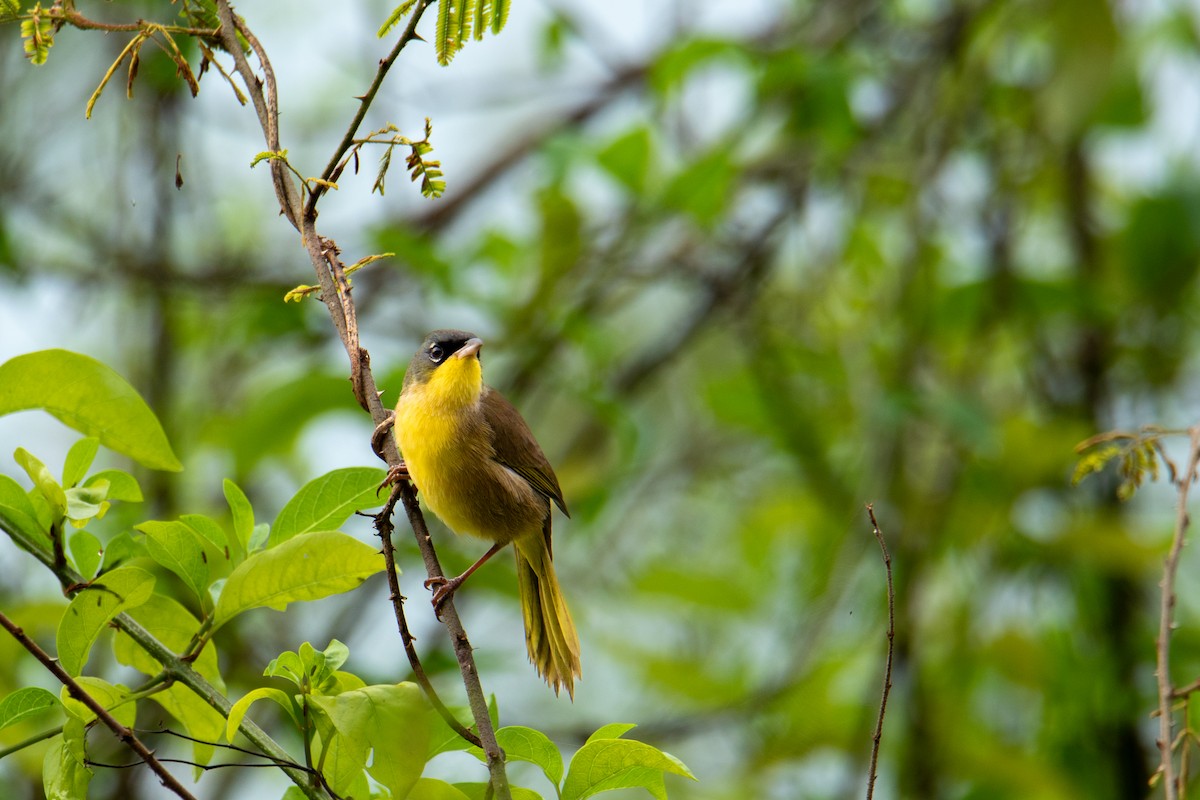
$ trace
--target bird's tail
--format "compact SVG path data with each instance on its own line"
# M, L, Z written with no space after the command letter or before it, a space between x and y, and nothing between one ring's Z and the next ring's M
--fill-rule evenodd
M522 605L529 658L539 673L557 693L564 687L573 700L574 679L581 677L580 647L574 624L556 577L547 536L528 536L516 539L515 548L519 591Z

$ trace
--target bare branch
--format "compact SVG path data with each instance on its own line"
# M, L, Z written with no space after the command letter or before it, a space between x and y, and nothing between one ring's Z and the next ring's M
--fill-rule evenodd
M866 799L872 800L877 776L877 765L885 713L892 684L891 678L893 665L895 630L895 599L891 561L884 537L876 519L872 504L867 504L867 510L874 534L881 549L886 572L887 582L888 611L887 648L886 665L879 711L873 736Z

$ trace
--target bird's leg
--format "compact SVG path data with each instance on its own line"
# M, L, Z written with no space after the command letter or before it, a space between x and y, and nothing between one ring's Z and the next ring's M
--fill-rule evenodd
M504 547L506 543L496 543L482 556L459 576L452 578L441 576L430 578L423 583L426 588L436 587L433 594L432 602L435 612L439 619L442 606L472 573L487 561L496 553Z

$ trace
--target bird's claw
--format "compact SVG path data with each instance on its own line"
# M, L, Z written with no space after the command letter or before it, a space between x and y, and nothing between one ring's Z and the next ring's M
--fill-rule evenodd
M433 590L433 595L431 601L436 616L439 621L443 605L447 602L463 581L461 577L455 578L447 578L443 576L435 576L424 581L424 588Z
M410 476L405 462L402 461L398 464L390 467L383 481L377 488L376 496L386 487L393 486L401 480L410 480Z

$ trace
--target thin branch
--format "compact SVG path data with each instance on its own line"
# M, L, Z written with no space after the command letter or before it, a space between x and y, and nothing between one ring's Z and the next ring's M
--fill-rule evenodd
M0 611L0 624L29 652L66 687L70 695L85 705L125 744L141 757L142 761L154 771L164 786L184 800L195 800L194 796L174 777L131 730L115 719L109 711L97 700L85 691L61 665L25 634L23 630Z
M887 653L881 700L873 737L866 798L872 800L877 776L877 765L885 713L892 684L892 674L894 651L895 627L895 599L891 561L884 537L875 516L872 504L866 504L867 511L874 535L881 549L886 572L888 605Z
M410 41L420 38L416 33L416 27L426 9L434 0L420 0L411 12L409 22L403 33L387 56L380 60L378 68L370 86L364 94L356 98L360 101L359 108L350 123L343 137L320 176L324 181L332 181L342 159L354 143L354 137L386 76L401 52ZM312 190L304 210L305 216L314 215L316 204L328 188L325 184L318 183Z
M475 746L482 748L483 744L477 735L462 725L447 708L437 693L424 669L414 645L414 639L408 627L404 607L405 597L401 594L395 562L393 545L391 537L395 529L391 520L396 503L400 500L402 490L398 484L393 489L383 509L373 517L378 534L381 539L391 600L403 645L415 678L431 703L451 729Z
M1164 786L1165 800L1176 800L1179 795L1179 783L1176 777L1173 760L1173 702L1177 695L1170 678L1170 650L1174 608L1176 600L1175 581L1179 562L1190 521L1187 509L1190 487L1196 478L1197 468L1200 463L1200 425L1189 428L1190 448L1187 467L1177 482L1178 495L1175 530L1169 551L1164 563L1160 602L1160 622L1156 648L1157 658L1156 673L1158 689L1159 734L1157 744L1161 757L1160 770Z
M228 0L217 0L217 12L221 25L220 36L222 44L234 59L235 67L249 93L265 137L268 150L275 152L280 150L278 128L278 98L274 73L264 50L258 40L234 14ZM270 166L277 197L282 211L295 228L300 229L299 215L300 201L297 188L287 177L283 164L273 159ZM264 81L255 74L244 53L238 34L251 46L259 60L265 77L266 94L263 90Z

